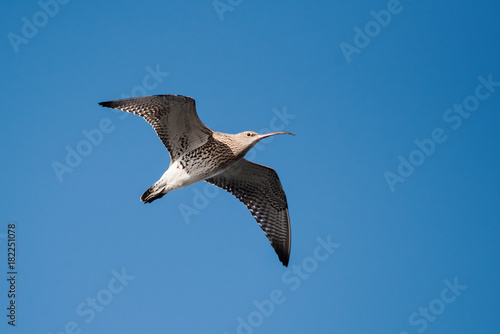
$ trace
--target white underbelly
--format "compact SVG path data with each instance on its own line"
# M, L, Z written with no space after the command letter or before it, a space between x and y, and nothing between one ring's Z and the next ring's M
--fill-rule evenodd
M199 171L199 173L187 173L185 168L182 168L181 164L177 161L170 165L167 171L163 175L160 180L166 183L166 190L170 191L186 187L192 184L203 180L213 175L208 171Z

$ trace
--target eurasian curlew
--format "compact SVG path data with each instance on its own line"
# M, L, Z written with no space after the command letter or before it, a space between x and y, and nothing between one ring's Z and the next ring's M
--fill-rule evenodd
M227 191L245 204L264 232L284 266L288 266L291 243L291 236L289 215L286 197L277 174L272 168L251 162L243 158L248 151L263 138L279 134L294 134L287 132L274 132L260 135L250 130L236 134L227 134L211 130L200 121L196 112L194 99L185 96L171 95L156 95L98 103L102 106L121 110L141 116L152 126L170 154L170 165L162 177L141 196L143 203L149 203L160 198L170 191L182 188L203 180Z

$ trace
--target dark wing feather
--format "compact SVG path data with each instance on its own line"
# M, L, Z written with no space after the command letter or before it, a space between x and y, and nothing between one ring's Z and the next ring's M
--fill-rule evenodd
M290 252L291 240L291 235L289 215L286 197L277 174L272 168L254 163L245 159L241 159L222 173L207 179L205 181L215 185L227 191L244 203L263 230L284 266L288 265Z
M102 106L121 110L141 116L152 125L158 136L170 153L171 161L175 160L184 153L197 148L204 144L213 131L203 124L198 117L196 110L194 99L185 96L173 95L157 95L103 102L99 103Z

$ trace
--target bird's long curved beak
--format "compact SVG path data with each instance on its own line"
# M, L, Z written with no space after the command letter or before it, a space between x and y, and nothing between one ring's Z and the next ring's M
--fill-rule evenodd
M261 139L276 135L283 134L287 134L295 136L293 135L296 135L290 132L287 132L281 131L279 132L273 132L264 134L260 134L259 136L259 140L261 140Z

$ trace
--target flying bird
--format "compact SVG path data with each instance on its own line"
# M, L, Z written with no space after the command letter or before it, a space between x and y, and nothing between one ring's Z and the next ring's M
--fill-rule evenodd
M197 114L194 99L190 97L177 95L155 95L98 103L102 106L120 110L141 116L151 125L170 154L170 165L160 179L144 192L140 199L145 203L150 203L171 191L185 187L200 181L206 181L231 193L247 207L265 234L284 266L288 266L291 243L291 235L289 213L286 197L277 173L272 168L251 162L243 158L245 154L262 139L279 134L294 134L284 131L261 134L251 131L246 131L236 134L229 134L213 131L201 122Z

